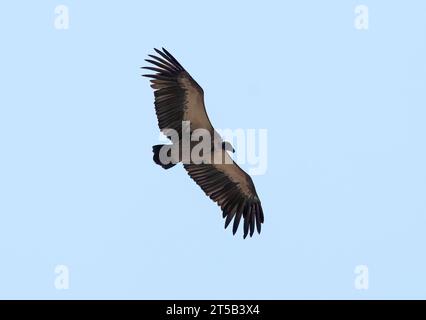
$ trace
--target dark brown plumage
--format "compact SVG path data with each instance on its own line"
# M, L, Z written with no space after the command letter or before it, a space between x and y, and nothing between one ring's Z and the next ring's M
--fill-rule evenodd
M203 90L191 76L182 66L164 47L162 51L155 49L158 55L148 55L153 59L146 59L152 66L142 68L156 72L145 76L151 78L151 86L154 90L155 99L154 104L160 130L167 136L171 129L175 130L182 139L182 121L190 121L190 131L201 128L208 130L213 138L217 134L208 117L205 107ZM215 148L212 144L212 156L216 155L226 161L221 163L205 163L201 164L189 163L184 163L184 167L190 176L212 200L221 207L225 221L225 228L233 221L233 235L237 230L241 219L243 219L244 239L249 233L252 237L255 227L260 234L261 225L264 221L262 206L251 178L232 159L226 151L221 148ZM165 165L160 162L158 156L161 145L153 146L154 156L154 161L166 169L171 168L174 164Z

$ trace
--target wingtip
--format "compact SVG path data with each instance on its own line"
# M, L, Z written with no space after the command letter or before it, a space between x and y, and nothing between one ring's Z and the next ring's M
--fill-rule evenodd
M248 226L247 222L245 222L244 225L244 229L243 238L245 239L247 237L249 229Z
M252 237L254 233L255 229L254 224L251 224L250 227L250 237ZM252 223L254 223L253 221Z

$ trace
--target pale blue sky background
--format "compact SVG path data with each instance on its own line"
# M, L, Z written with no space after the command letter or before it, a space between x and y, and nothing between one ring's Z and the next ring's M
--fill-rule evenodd
M67 1L70 12L70 30L58 31L53 26L56 1L9 1L0 5L0 298L181 298L279 299L284 298L426 298L426 166L426 74L426 3L421 1L321 1L124 1L113 4L102 1ZM152 162L151 146L159 141L151 88L138 70L153 47L166 46L204 88L210 117L217 128L268 128L268 173L253 178L264 207L265 222L262 234L245 240L224 229L220 211L200 190L180 166L166 172ZM370 30L361 31L354 29L354 7L364 3L370 8ZM62 263L70 268L70 288L64 292L54 288L54 267ZM363 292L354 288L354 268L361 263L369 267L369 289Z

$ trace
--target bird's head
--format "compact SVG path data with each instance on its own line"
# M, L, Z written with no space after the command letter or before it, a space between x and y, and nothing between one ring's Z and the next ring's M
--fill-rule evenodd
M230 142L225 141L223 142L222 143L222 149L226 151L232 151L230 152L235 153L235 149L233 147Z

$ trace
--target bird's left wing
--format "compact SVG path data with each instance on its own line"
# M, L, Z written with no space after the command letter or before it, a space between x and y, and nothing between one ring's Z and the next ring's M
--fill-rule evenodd
M190 121L191 130L199 128L203 128L213 132L213 128L206 112L204 101L204 93L201 87L183 67L164 47L162 50L154 49L158 55L149 55L150 59L145 60L152 65L147 67L141 67L155 72L154 74L146 74L143 76L151 78L151 86L154 90L155 99L154 104L160 130L168 137L171 128L178 133L180 140L182 136L182 121Z

